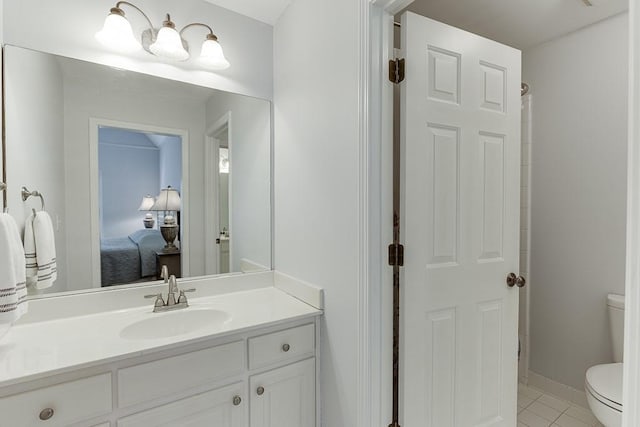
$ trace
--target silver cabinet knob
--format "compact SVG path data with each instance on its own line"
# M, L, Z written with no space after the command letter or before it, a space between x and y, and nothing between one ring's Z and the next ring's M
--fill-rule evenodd
M46 408L42 410L39 415L39 419L44 421L48 420L53 417L54 414L54 410L51 408Z
M241 397L236 395L236 396L233 397L233 405L236 406L240 405L242 401Z
M282 351L284 352L288 352L290 349L290 345L285 343L282 347Z
M509 287L513 287L516 286L520 288L524 287L526 284L526 279L522 276L518 276L517 277L515 273L509 273L509 274L506 279L506 283Z
M259 396L263 395L265 390L264 387L260 386L259 386L256 391Z

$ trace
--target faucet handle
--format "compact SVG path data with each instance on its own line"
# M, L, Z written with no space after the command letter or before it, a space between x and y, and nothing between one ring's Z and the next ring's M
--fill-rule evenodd
M168 271L168 267L166 265L162 265L161 270L161 276L163 280L164 278L165 283L168 281L169 277Z
M159 294L154 294L146 295L143 297L148 299L151 298L156 298L155 304L153 305L157 307L164 306L164 301L161 293L157 293Z
M183 303L188 305L187 303L187 299L185 293L188 292L194 292L197 290L194 288L190 288L192 289L180 290L180 292L179 297L177 302L179 303L177 304Z

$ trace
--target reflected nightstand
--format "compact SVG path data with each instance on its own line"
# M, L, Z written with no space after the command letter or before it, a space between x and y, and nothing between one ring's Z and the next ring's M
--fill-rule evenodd
M181 251L167 252L156 252L156 278L161 280L161 269L163 264L167 266L169 275L175 275L177 279L181 277Z

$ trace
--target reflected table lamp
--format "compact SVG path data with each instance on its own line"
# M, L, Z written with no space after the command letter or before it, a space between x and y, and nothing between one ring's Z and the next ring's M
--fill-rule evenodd
M147 195L143 197L142 201L138 210L141 211L150 211L153 206L155 202L154 196ZM143 220L144 227L147 229L151 229L154 227L155 221L153 217L152 213L148 212Z
M165 247L163 249L164 252L168 252L177 251L178 249L174 244L179 228L173 213L179 211L181 207L181 200L178 191L170 186L166 187L168 188L162 189L151 209L153 211L164 211L164 218L163 222L160 226L161 233L166 243Z

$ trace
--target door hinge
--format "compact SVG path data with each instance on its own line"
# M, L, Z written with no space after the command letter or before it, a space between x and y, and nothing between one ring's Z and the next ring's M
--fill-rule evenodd
M405 78L405 58L396 58L389 61L389 80L393 83L398 84L402 82Z
M389 245L388 249L389 253L389 262L388 260L390 266L404 266L404 246L398 243L394 243Z

